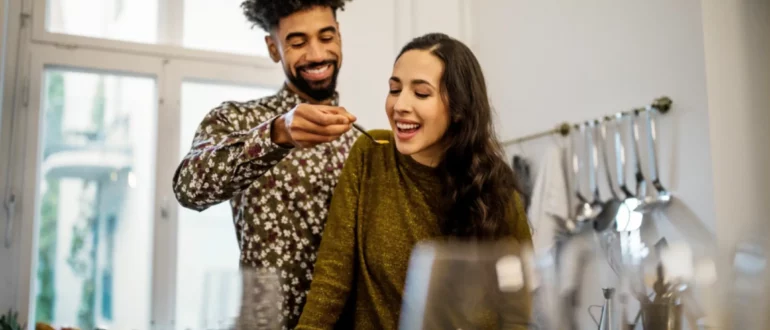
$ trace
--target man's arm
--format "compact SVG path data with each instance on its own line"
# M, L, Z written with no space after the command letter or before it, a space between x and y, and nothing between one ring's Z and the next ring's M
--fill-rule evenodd
M257 178L273 167L289 153L290 149L273 143L271 136L273 118L248 131L240 130L234 120L241 114L235 104L227 102L213 110L203 119L195 135L191 149L177 168L173 180L173 188L176 198L182 206L200 211L229 199L247 187Z

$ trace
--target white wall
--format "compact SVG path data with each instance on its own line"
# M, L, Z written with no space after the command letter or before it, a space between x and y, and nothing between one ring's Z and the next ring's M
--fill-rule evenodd
M387 84L397 52L412 38L430 32L442 32L463 40L468 40L468 11L463 12L463 8L469 8L469 0L391 0L389 1L353 1L346 5L346 10L339 14L340 27L343 43L343 63L339 79L340 104L359 118L359 123L366 128L390 128L385 114L384 104L387 93Z
M711 229L714 223L708 128L708 121L700 5L698 0L629 2L594 0L587 2L546 2L491 0L479 4L475 29L476 50L486 74L492 99L499 116L499 133L502 139L511 138L552 128L562 121L574 122L595 118L647 104L657 97L667 95L673 99L675 108L658 122L662 180L678 197L672 208L697 218ZM537 158L537 143L523 146L528 155Z
M732 220L720 222L718 227L723 239L733 241L746 224L761 219L770 220L770 207L767 190L770 185L770 174L767 170L770 164L770 95L770 3L766 1L720 2L708 1L703 6L704 33L706 52L706 67L711 135L712 139L714 178L717 204L715 208L718 219Z
M767 189L770 185L770 130L770 29L770 1L703 1L702 12L708 94L715 202L718 236L723 247L730 247L736 243L752 240L756 242L767 242L770 216L770 194ZM749 299L744 305L753 306L759 318L747 317L748 310L736 311L743 314L733 316L746 322L738 327L747 329L754 325L760 330L763 318L767 323L767 301L755 303Z

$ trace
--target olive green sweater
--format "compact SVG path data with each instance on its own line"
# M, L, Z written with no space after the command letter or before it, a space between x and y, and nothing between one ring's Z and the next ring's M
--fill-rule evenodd
M442 187L434 169L420 164L396 150L391 131L371 131L374 138L390 140L389 145L377 145L364 136L358 139L352 148L334 193L316 263L310 291L297 330L333 329L338 320L351 318L355 330L379 329L397 329L408 265L412 250L418 242L434 239L442 235L436 218L428 204L429 197L438 192ZM494 320L479 329L501 329L504 323L517 323L508 329L524 329L531 312L531 305L527 297L523 302L515 304L514 320ZM517 217L509 220L516 240L530 242L531 236L520 198L514 198Z

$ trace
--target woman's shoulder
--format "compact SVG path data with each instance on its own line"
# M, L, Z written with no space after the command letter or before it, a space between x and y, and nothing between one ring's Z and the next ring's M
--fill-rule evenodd
M512 223L510 223L513 235L521 241L531 241L532 237L532 232L523 198L520 192L514 191L511 201L509 211L511 215L509 218Z
M349 171L355 170L370 173L377 173L390 170L395 167L396 158L395 153L396 151L392 131L379 129L377 130L371 130L367 131L374 139L362 134L356 140L351 149L346 166ZM375 142L374 140L382 140L388 141L387 145Z

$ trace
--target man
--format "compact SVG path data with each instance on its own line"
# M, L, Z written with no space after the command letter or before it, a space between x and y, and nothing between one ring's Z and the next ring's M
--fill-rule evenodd
M210 112L203 120L196 133L191 150L176 170L173 187L177 200L185 207L200 211L226 200L230 201L241 252L240 261L243 268L269 270L279 275L282 302L279 319L285 328L293 329L300 315L310 283L314 264L333 190L349 151L359 132L350 129L356 118L337 105L336 80L342 62L341 39L335 11L344 8L345 0L246 0L241 5L247 18L269 33L265 39L272 61L281 63L286 75L284 87L274 95L245 103L225 102Z

